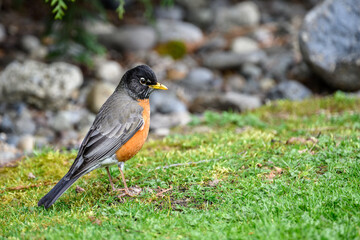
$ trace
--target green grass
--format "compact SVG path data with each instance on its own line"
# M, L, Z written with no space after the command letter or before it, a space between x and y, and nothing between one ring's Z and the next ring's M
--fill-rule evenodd
M36 206L38 200L66 173L76 153L61 153L47 150L23 161L17 167L0 169L0 232L3 238L16 239L57 239L61 238L90 239L280 239L360 239L360 113L359 108L360 100L338 93L333 97L318 99L310 99L300 103L278 102L249 113L239 114L228 112L222 114L207 112L203 119L194 119L191 126L161 140L148 141L141 152L126 164L125 173L130 186L138 186L144 190L138 197L119 199L115 193L110 193L106 172L101 169L85 176L75 184L85 189L83 193L76 193L74 186L47 211ZM211 161L163 169L154 168L176 163L196 162L206 159ZM158 188L165 189L172 186L174 190L164 193L162 197L155 195ZM117 168L113 167L110 172L116 179L116 184L121 185ZM27 179L30 172L35 175L36 179Z

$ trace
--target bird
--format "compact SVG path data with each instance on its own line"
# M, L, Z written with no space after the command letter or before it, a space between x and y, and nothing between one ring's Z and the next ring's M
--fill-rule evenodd
M96 169L105 167L107 172L112 190L116 190L112 181L109 170L109 166L117 164L119 168L124 186L125 193L131 196L125 180L123 171L125 162L133 157L142 147L148 136L150 121L150 107L149 100L150 94L157 90L168 90L166 86L158 82L155 74L149 66L145 65L139 65L129 70L124 74L115 90L102 106L97 114L93 123L83 140L79 148L78 153L74 161L69 170L61 180L43 197L38 201L38 206L43 206L47 209L68 189L82 176Z

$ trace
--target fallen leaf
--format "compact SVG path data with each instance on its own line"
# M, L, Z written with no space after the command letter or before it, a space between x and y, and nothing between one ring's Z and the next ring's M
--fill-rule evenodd
M160 196L163 197L164 196L163 193L167 192L173 189L172 185L170 185L170 188L166 189L161 189L161 191L156 194L156 196Z
M265 174L265 177L269 180L273 181L273 179L277 176L282 174L283 173L283 169L278 167L274 167L274 169L267 174Z
M34 174L31 172L28 174L28 179L35 179L36 178Z
M99 225L103 224L102 223L102 221L98 219L93 216L89 216L90 221L94 224Z
M274 167L274 169L277 174L281 174L283 171L283 169L278 167Z
M76 186L76 192L79 193L85 192L85 189L81 188L80 186Z
M219 181L217 178L213 179L215 180L209 181L208 185L211 187L216 187L214 186L218 185Z
M272 179L276 177L276 176L274 172L275 171L271 171L267 176L267 179L274 180Z

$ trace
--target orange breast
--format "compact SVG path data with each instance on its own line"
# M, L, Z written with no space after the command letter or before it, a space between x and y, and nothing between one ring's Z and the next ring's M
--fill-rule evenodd
M150 120L150 110L149 99L145 99L147 100L141 100L139 101L139 105L144 109L143 112L142 116L145 122L142 128L130 139L116 152L116 156L119 162L120 161L126 161L130 159L141 149L147 138L149 130Z

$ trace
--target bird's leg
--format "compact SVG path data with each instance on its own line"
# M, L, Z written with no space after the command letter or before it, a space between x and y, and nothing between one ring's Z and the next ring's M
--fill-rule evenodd
M130 193L126 183L125 177L123 172L124 168L124 162L119 162L118 167L120 171L122 179L124 186L125 194L132 197L135 196Z
M109 168L107 165L106 169L109 179L110 184L112 188L112 191L116 191L116 190L112 181L112 178L110 174Z

